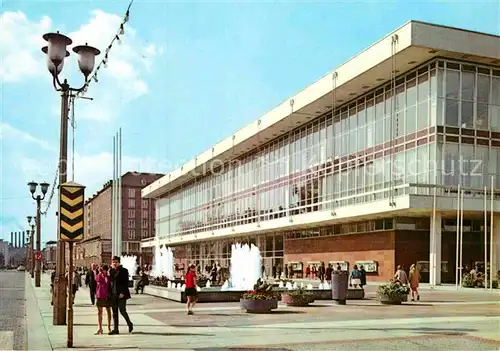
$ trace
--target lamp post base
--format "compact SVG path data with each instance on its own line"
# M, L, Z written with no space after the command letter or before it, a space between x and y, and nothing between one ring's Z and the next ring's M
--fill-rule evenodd
M53 295L52 297L53 301L53 325L66 325L66 301L67 295L66 290L67 283L65 277L56 277L54 282Z

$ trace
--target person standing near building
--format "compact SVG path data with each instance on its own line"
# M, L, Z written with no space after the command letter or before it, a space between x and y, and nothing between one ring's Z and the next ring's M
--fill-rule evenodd
M331 263L329 263L327 268L326 269L326 280L329 284L331 282L332 278L333 268Z
M325 275L326 271L324 262L321 262L319 267L318 270L318 276L321 282L322 283L323 283L325 279Z
M90 268L91 269L87 271L85 279L85 285L89 288L90 294L90 299L93 306L95 303L95 297L97 284L96 281L96 276L98 273L97 269L97 265L94 263L92 263Z
M187 299L186 307L188 316L193 314L192 308L195 306L197 297L196 280L196 266L193 264L191 264L188 271L185 276L185 291Z
M74 304L76 293L82 285L82 281L81 276L76 267L75 265L73 268L72 266L73 272L72 288L73 298L73 304ZM67 274L66 272L66 279L68 280L69 275L69 271ZM72 268L67 268L70 269Z
M360 267L361 279L360 277L361 283L361 288L362 288L367 284L366 275L366 270L365 270L363 265L361 265Z
M403 285L407 285L408 283L408 278L406 273L403 269L401 265L397 265L397 270L394 276L394 279L398 282Z
M413 302L415 299L415 295L416 293L416 298L418 302L420 300L419 293L418 289L420 280L420 273L418 269L415 264L412 264L410 268L409 275L409 281L411 292Z
M355 288L360 288L361 286L361 273L358 268L357 265L354 265L352 270L350 274L350 286L352 286Z
M133 330L133 324L130 319L126 309L126 302L131 297L128 284L129 280L129 273L127 269L120 264L120 257L114 256L112 260L112 264L113 268L110 270L111 284L111 304L114 323L114 329L108 335L114 335L119 334L119 312L126 321L130 334Z
M103 309L105 309L107 314L107 319L108 333L111 333L111 316L110 299L109 301L110 293L110 278L108 272L108 266L104 265L99 269L99 273L95 276L96 284L96 292L95 296L97 299L96 305L98 310L98 330L95 335L99 335L103 333L102 323L103 315Z

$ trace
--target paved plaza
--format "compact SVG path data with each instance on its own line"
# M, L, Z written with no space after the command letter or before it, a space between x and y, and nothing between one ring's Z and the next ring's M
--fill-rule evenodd
M75 319L74 346L79 349L96 350L304 350L498 350L500 346L500 306L497 294L483 291L466 292L422 290L422 301L396 306L381 306L375 300L375 287L367 287L367 299L360 301L348 301L347 306L338 306L330 301L320 301L307 308L288 307L281 305L275 313L253 315L242 312L237 303L198 304L194 316L187 316L182 304L145 295L133 295L128 305L129 313L135 325L133 334L129 334L123 320L119 336L93 335L97 329L96 310L90 303L87 289L81 289L77 294L75 305ZM52 326L52 309L50 305L49 276L44 275L42 288L33 288L29 279L26 296L27 310L28 350L66 349L66 326Z

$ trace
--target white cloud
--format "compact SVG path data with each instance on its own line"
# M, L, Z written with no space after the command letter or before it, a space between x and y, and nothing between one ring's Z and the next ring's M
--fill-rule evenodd
M85 185L92 192L97 190L108 180L112 178L113 172L113 153L105 152L92 155L85 155L75 154L75 182ZM44 180L51 183L54 177L54 171L57 165L56 161L48 162L45 160L30 158L25 158L21 160L21 168L26 179L37 179ZM163 162L149 157L143 158L124 156L122 158L122 169L123 173L130 171L156 173L165 173L173 166L167 162ZM72 178L72 162L70 155L67 166L68 180Z
M46 74L45 62L42 57L40 49L45 43L41 37L41 35L49 31L52 24L51 19L47 17L43 17L38 21L30 21L23 12L18 11L16 12L5 12L0 15L0 59L2 59L2 64L0 67L0 77L2 77L4 83L16 82L39 75Z
M124 26L125 33L119 42L115 42L108 56L108 65L100 70L98 74L98 82L91 82L87 96L94 98L93 102L83 105L78 118L102 121L108 121L118 117L122 108L129 102L142 96L148 92L148 86L143 74L150 72L153 59L163 51L158 49L154 43L147 43L138 38L136 30L127 24ZM40 36L45 33L56 30L58 25L53 23L49 17L44 17L38 21L32 21L21 11L15 12L4 12L0 17L0 57L3 61L0 71L4 83L13 83L37 76L45 76L46 80L50 79L46 68L44 55L39 48L47 44ZM89 22L81 26L77 30L67 34L74 42L68 50L71 54L64 66L61 78L65 77L69 78L70 84L77 86L83 82L82 77L77 68L76 56L71 50L73 46L80 45L87 43L101 50L101 55L96 58L96 67L104 57L106 49L119 30L122 17L99 10L93 10Z
M56 151L56 148L53 147L46 141L35 137L30 134L13 127L9 124L5 122L0 122L0 139L3 142L7 140L10 140L14 142L20 142L33 143L45 150L50 151Z

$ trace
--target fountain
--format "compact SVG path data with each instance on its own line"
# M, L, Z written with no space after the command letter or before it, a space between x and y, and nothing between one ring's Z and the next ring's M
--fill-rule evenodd
M132 280L132 277L136 274L137 266L138 268L137 260L137 256L127 255L126 256L122 256L120 257L120 261L121 265L127 269L129 273L129 280Z
M158 243L155 247L153 267L152 268L152 277L160 277L164 276L170 279L174 279L174 262L173 253L170 247L165 246L161 247Z
M261 271L262 259L259 248L255 245L241 244L237 243L232 245L231 256L230 281L225 283L221 289L222 291L235 290L243 291L252 289L257 281L261 276Z

